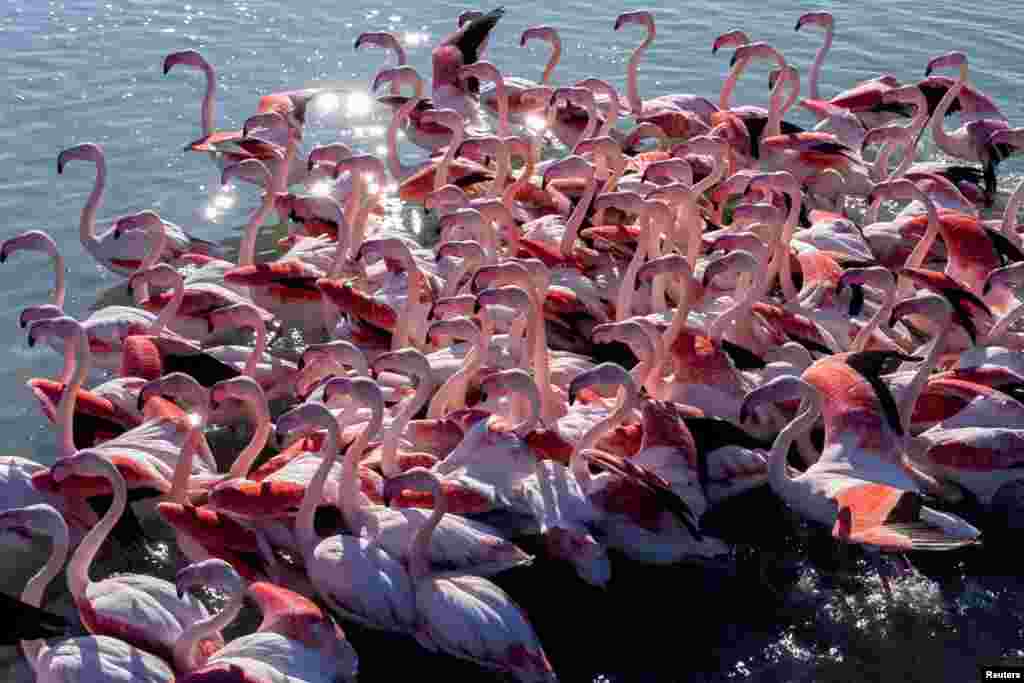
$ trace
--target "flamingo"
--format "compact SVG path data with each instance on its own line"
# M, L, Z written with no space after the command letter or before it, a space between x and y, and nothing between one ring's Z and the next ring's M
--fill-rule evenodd
M417 627L415 634L418 642L427 650L444 652L473 662L485 668L512 675L517 681L558 681L556 676L531 625L522 611L499 587L485 578L459 572L437 572L431 568L429 553L433 535L447 513L446 497L442 493L441 477L425 468L415 468L389 480L385 485L385 497L390 500L396 492L410 489L430 493L435 503L433 512L409 542L409 575L414 586Z
M179 600L173 584L147 575L125 574L99 581L90 580L89 573L91 562L127 505L127 486L119 470L98 451L83 450L70 457L59 460L50 471L58 485L69 477L99 477L105 479L113 489L113 503L99 523L91 529L70 559L67 575L68 587L84 624L90 633L115 637L170 662L174 644L188 626L209 615L204 606L194 599ZM216 632L199 645L209 654L223 646L223 639Z
M438 108L453 109L463 118L474 118L476 111L476 101L479 91L479 84L473 78L465 82L461 77L461 69L478 61L483 44L504 13L504 8L499 8L469 21L457 31L446 38L432 50L431 57L433 67L432 90L431 99Z
M180 670L189 672L181 681L185 683L212 683L216 681L244 683L270 683L280 681L315 683L355 682L359 664L358 656L342 630L316 605L305 597L279 586L263 582L252 583L246 592L241 578L231 565L222 560L211 559L187 566L176 573L175 584L180 595L188 595L191 590L202 587L216 586L226 592L228 600L219 613L193 624L175 645L175 659ZM262 622L256 632L236 638L211 656L206 656L199 647L203 639L232 623L239 613L247 593L258 604L262 613Z
M98 683L174 683L175 675L170 666L157 656L116 638L101 635L70 638L48 644L42 639L21 641L22 650L39 683L69 683L88 680ZM60 572L67 557L69 546L68 528L61 514L51 506L41 504L0 511L0 528L48 535L52 540L52 548L45 564L27 583L21 595L21 600L31 607L39 607L47 586Z
M145 232L129 231L122 236L115 235L113 228L100 234L96 233L96 214L103 198L106 184L106 161L102 146L92 143L85 143L64 150L58 155L57 166L58 174L62 174L67 164L76 160L92 162L96 168L96 175L93 189L82 211L80 222L80 239L84 248L101 266L117 274L130 275L138 269L149 248ZM175 258L188 253L207 255L217 250L216 246L209 242L193 237L174 224L164 222L168 242L162 259Z
M553 71L559 62L562 51L561 39L556 29L550 26L534 26L524 30L520 37L520 47L526 47L530 40L541 40L551 45L551 53L539 82L517 77L503 78L502 85L507 95L508 119L514 123L522 123L528 115L538 112L543 107L522 98L523 92L541 85L549 85ZM497 88L481 90L481 102L488 111L495 115L499 114L500 96Z
M907 550L951 550L976 543L981 534L977 529L954 515L922 505L916 486L907 483L906 475L885 476L877 469L882 459L866 454L880 447L884 450L894 448L893 436L898 435L899 421L880 415L878 400L866 381L855 378L856 393L839 387L853 387L848 383L858 375L850 364L857 365L864 355L852 354L843 359L834 357L820 361L801 377L777 377L749 393L744 402L744 418L757 405L797 399L801 402L798 414L778 435L771 449L769 481L773 491L804 516L831 529L833 537L842 542L865 545L882 551L899 552ZM811 428L824 409L826 422L826 446L821 458L804 473L792 477L785 460L786 454L794 440Z

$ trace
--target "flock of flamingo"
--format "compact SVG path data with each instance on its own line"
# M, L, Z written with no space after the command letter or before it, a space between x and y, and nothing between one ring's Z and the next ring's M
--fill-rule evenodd
M995 199L997 164L1024 145L1024 129L1011 129L996 104L968 82L968 57L956 52L931 59L917 83L881 74L827 100L817 85L833 35L833 17L821 11L802 15L795 28L825 31L806 84L778 50L737 30L718 36L712 50L734 50L718 101L689 93L640 97L637 68L655 37L655 18L645 10L620 15L613 29L646 32L628 63L626 94L599 78L554 86L561 42L554 27L530 27L520 40L549 42L553 53L539 82L507 76L481 56L504 11L463 13L457 30L433 49L430 96L395 35L364 32L354 45L393 51L399 65L377 72L371 88L392 111L386 161L337 142L299 156L307 106L331 89L296 90L264 96L241 131L215 130L216 71L197 51L169 54L162 71L203 71L202 137L188 146L220 163L223 183L248 182L263 188L234 260L149 210L117 218L103 233L95 226L107 179L103 148L85 143L59 153L57 172L77 183L87 161L96 178L80 219L81 243L98 264L126 279L135 305L102 307L81 321L65 315L64 258L46 232L27 231L3 242L0 263L41 251L54 262L54 299L21 312L30 345L47 344L64 358L60 377L31 379L27 385L56 432L61 455L50 467L18 456L1 460L2 531L50 538L50 558L8 607L7 642L18 641L38 681L335 681L356 679L359 659L338 623L383 631L524 682L558 679L527 615L490 576L540 560L567 563L580 581L605 588L616 564L705 565L728 560L735 547L704 528L707 511L765 485L798 515L830 532L835 542L887 553L952 550L979 543L981 531L949 508L967 499L984 509L1015 493L1024 478L1024 337L1015 324L1023 316L1024 254L1016 219L1024 184L1014 192L1000 221L982 218ZM135 510L163 519L189 562L172 582L136 573L93 579L92 563L105 544L129 549L141 533ZM382 201L395 198L437 214L441 240L431 249L382 219ZM757 60L772 64L768 109L731 103L744 69ZM39 604L67 560L66 584L87 636L67 637L68 623ZM257 262L257 235L274 214L290 228L276 260ZM249 424L252 440L242 449L211 449L207 427ZM228 642L222 636L249 598L263 613L258 630ZM928 129L941 151L971 164L915 161L918 142ZM409 167L398 158L399 135L427 151L426 159ZM279 349L274 340L297 328L310 344L300 351ZM785 121L794 103L819 119L812 131ZM213 586L227 597L213 613L193 593ZM867 200L863 221L848 214L849 197ZM91 368L103 369L111 379L87 388ZM520 545L538 538L535 555ZM963 125L945 128L954 111Z

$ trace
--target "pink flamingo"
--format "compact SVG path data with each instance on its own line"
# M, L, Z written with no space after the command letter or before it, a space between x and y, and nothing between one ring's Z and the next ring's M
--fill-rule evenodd
M387 481L384 496L410 489L430 493L435 501L434 511L411 540L409 551L409 573L415 592L415 605L418 627L415 633L418 642L429 651L440 651L513 676L517 681L557 681L556 676L531 625L522 611L498 586L484 578L460 572L438 572L431 567L429 552L433 536L447 513L447 499L442 493L441 477L425 468L415 468Z
M173 683L176 675L163 660L122 640L102 635L64 639L51 644L42 639L21 641L22 650L39 683L64 683L87 680L99 683ZM45 564L26 584L20 598L27 604L36 608L40 605L46 588L60 572L67 557L69 546L68 528L60 513L48 505L34 505L26 507L9 509L0 513L0 529L44 534L52 538L52 548Z
M551 76L561 57L562 47L560 36L555 28L548 26L534 26L523 31L520 38L520 47L525 47L530 40L541 40L551 45L551 53L539 83L521 77L510 77L502 79L507 98L508 118L512 123L522 123L527 115L540 111L543 107L522 98L522 92L540 85L549 85ZM481 92L481 103L493 114L499 114L500 96L496 89Z
M367 46L382 48L394 54L395 58L395 64L400 67L407 65L407 56L404 48L400 41L394 34L386 32L363 32L357 38L354 44L355 51ZM391 95L400 95L401 84L393 81L390 88Z
M68 588L86 628L90 633L115 637L170 662L175 643L189 626L209 615L202 603L191 598L180 600L172 584L150 576L135 574L124 574L98 581L91 580L89 572L92 561L126 507L128 492L126 483L117 468L98 452L84 449L73 456L61 459L52 467L52 476L58 484L70 477L98 477L106 480L113 489L113 503L99 523L88 533L71 558L67 572ZM219 633L213 633L199 645L208 654L224 646Z
M102 147L92 143L85 143L62 151L58 156L57 169L59 174L63 173L65 166L72 161L79 160L93 162L96 168L95 184L83 209L80 222L80 239L84 248L98 263L112 272L123 275L129 275L136 271L149 250L148 240L145 232L129 231L119 237L112 228L101 234L96 234L96 214L102 201L106 183L106 162ZM164 222L168 242L162 259L176 258L188 253L209 254L216 250L216 246L209 242L193 237L174 224Z
M186 566L176 574L175 583L179 594L186 595L195 588L215 586L226 592L228 601L217 614L197 622L188 629L175 646L175 659L178 669L189 672L180 683L271 683L284 680L317 683L354 682L358 671L358 657L342 630L316 605L305 597L279 586L263 582L252 583L247 594L259 605L263 620L255 633L235 638L211 656L204 654L200 646L202 640L230 625L241 611L246 594L242 580L230 564L217 558Z
M475 116L476 101L479 91L479 84L475 79L463 80L460 75L462 67L478 62L483 43L504 14L504 8L499 8L468 22L442 41L431 53L433 68L432 91L431 99L438 108L454 109L463 118Z

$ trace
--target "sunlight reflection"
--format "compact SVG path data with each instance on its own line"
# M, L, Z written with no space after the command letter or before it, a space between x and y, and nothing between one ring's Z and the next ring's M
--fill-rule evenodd
M405 32L403 39L404 44L409 47L418 47L426 43L430 37L426 32Z
M347 96L346 103L346 111L349 117L366 117L371 113L373 105L373 101L367 93L359 92L352 92Z
M338 110L341 106L341 99L339 95L330 91L319 96L316 101L318 108L325 112L333 112Z
M537 132L543 131L546 127L546 121L544 117L536 114L528 114L524 120L524 124L530 131Z
M315 196L322 197L328 196L331 193L332 185L329 180L321 180L312 185L310 189L310 193Z
M204 212L207 220L212 221L216 220L219 214L217 207L211 204L206 207Z

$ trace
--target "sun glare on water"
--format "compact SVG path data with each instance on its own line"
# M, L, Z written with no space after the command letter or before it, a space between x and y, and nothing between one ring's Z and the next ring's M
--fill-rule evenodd
M373 101L368 94L361 92L352 92L348 94L345 103L345 109L349 117L366 117L371 113L373 105Z

